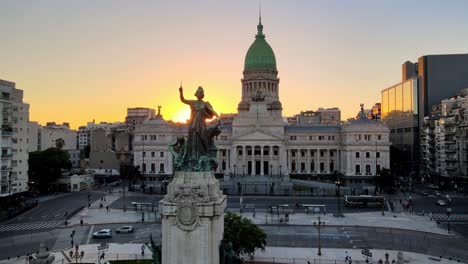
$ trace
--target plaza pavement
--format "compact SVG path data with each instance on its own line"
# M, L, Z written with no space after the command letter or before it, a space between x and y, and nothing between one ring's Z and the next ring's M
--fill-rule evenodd
M290 214L288 223L280 223L278 219L284 218L284 214L279 216L272 216L264 211L255 213L246 211L242 215L250 219L255 223L260 225L269 224L275 225L279 224L286 225L312 225L317 222L319 215L321 221L330 226L365 226L406 229L445 235L449 235L446 230L439 227L427 217L404 213L392 213L386 212L382 217L381 212L351 213L345 214L345 217L335 217L331 214L308 214L301 212ZM354 263L365 263L365 258L361 253L361 249L344 249L322 248L322 256L317 256L317 248L302 248L268 247L263 251L256 252L254 260L266 263L308 263L332 263L336 260L343 264L346 256L350 256ZM93 203L90 208L85 208L69 220L68 226L79 225L82 218L85 225L112 223L134 223L143 221L141 211L136 212L131 208L125 212L117 209L106 210L106 206L121 198L121 193L113 193L105 196L105 201L98 200ZM145 246L145 256L141 255L142 244L121 244L111 243L105 254L105 260L151 258L151 252ZM403 252L405 263L425 264L436 263L462 263L457 260L452 260L410 252ZM97 263L98 253L97 244L80 245L86 256L82 259L82 263ZM380 259L385 260L385 252L390 255L390 261L397 258L397 252L390 250L371 250L373 257L371 263L376 263ZM56 257L54 263L71 263L68 250L64 251L52 252ZM18 259L2 260L0 264L22 264L26 263L25 255ZM149 214L145 211L145 222L154 222L159 220L156 213ZM331 259L333 262L326 261Z

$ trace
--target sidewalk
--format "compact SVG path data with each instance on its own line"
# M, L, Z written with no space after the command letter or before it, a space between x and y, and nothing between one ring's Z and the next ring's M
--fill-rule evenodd
M311 263L334 263L335 259L339 263L344 263L346 256L351 257L353 263L365 263L366 258L361 253L361 249L348 249L322 248L321 252L321 256L317 256L317 248L298 248L276 247L268 247L263 251L258 250L255 254L254 260L266 263L296 263L307 264L307 260ZM409 252L402 252L404 263L419 264L424 264L439 263L443 264L462 263L455 260L451 260L444 258ZM381 258L385 263L385 254L389 253L389 262L392 263L392 260L398 261L398 251L388 250L377 250L371 249L372 257L369 259L371 263L377 263ZM249 260L246 256L245 260Z
M286 263L307 264L307 260L311 263L340 263L344 263L346 256L351 257L354 263L360 263L364 264L366 257L361 254L361 250L355 249L322 248L322 256L317 256L317 248L297 248L275 247L266 247L265 251L257 251L253 259L244 256L244 260L252 260L264 263ZM104 257L104 261L111 260L120 260L129 259L133 260L140 259L152 259L152 254L148 247L141 244L119 244L111 243L108 250L105 251ZM452 260L422 254L407 252L402 252L404 263L419 264L429 264L433 263L448 264L463 263L456 260ZM84 251L84 256L80 263L97 263L99 254L98 249L99 244L90 244L86 245L80 245L79 252ZM385 260L385 254L389 253L389 261L398 260L398 252L391 250L375 250L371 249L372 256L369 263L376 263L380 259ZM50 253L55 256L54 264L75 262L69 257L69 251L59 251ZM18 259L16 258L8 260L1 260L0 264L23 264L27 262L24 256ZM142 256L142 245L145 249Z
M365 213L350 213L344 214L344 217L335 217L331 214L307 214L303 213L289 214L289 223L279 223L286 225L312 225L318 221L318 217L320 217L320 221L324 221L325 225L336 226L364 226L375 227L394 228L411 230L438 234L445 235L451 235L444 229L436 225L435 221L430 221L428 217L405 213L388 213L387 211L383 217L381 212L367 212ZM266 214L265 212L256 213L254 218L252 212L244 213L242 215L248 218L258 225L271 224L279 224L277 215ZM279 218L284 220L284 213Z

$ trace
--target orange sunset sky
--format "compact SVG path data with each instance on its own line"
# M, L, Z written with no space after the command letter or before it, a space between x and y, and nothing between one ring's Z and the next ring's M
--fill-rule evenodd
M191 98L199 84L205 88L206 98L219 113L235 112L241 95L241 80L245 53L253 41L258 21L258 1L252 1L98 1L1 1L0 7L0 79L16 82L18 88L24 89L24 100L30 104L30 120L44 124L48 121L69 122L74 129L93 120L111 122L124 120L127 107L149 107L157 109L157 105L162 105L162 113L166 119L179 119L188 111L187 106L179 102L178 87L182 80L186 98ZM283 115L289 116L304 110L314 110L320 107L340 107L343 119L354 116L363 102L367 109L380 100L380 90L401 81L401 64L408 60L415 61L421 55L444 53L466 53L468 46L466 2L425 1L422 7L419 2L397 1L262 1L262 20L267 40L275 52L280 80L280 99L283 104ZM420 25L414 14L437 14Z

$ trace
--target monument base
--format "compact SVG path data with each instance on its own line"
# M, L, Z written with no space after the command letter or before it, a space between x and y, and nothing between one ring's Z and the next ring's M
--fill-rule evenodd
M192 172L176 171L173 180L168 186L168 193L159 204L159 209L161 213L162 223L162 264L219 264L219 246L223 236L224 226L224 212L226 205L226 196L220 192L218 180L217 182L212 171L198 172Z

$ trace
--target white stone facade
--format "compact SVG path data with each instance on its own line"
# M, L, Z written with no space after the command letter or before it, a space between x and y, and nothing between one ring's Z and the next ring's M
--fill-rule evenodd
M24 192L28 190L28 138L29 104L23 103L23 91L15 88L15 83L0 80L0 87L1 93L0 102L2 126L1 147L2 148L1 155L0 196L8 196L11 191L11 194Z
M172 123L164 121L160 115L159 115L152 119L147 119L141 124L136 126L134 132L133 148L134 152L134 166L139 167L141 172L145 179L149 184L162 176L173 175L173 158L168 149L168 144L174 142L178 134L185 134L186 130Z

